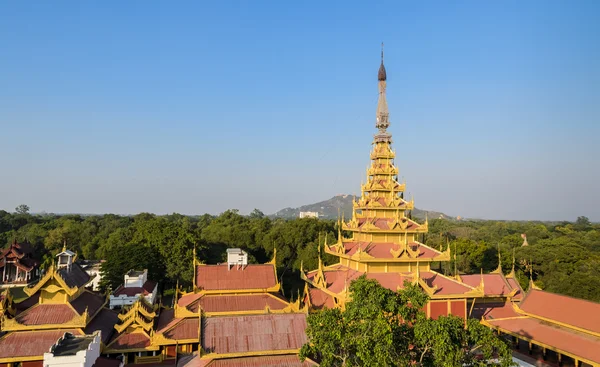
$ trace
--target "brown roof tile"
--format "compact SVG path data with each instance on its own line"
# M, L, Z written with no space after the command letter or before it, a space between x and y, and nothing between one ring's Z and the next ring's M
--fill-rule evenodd
M107 346L107 349L115 350L130 349L143 349L151 345L150 339L145 333L141 332L133 332L127 333L120 334L114 337L113 341Z
M22 324L32 326L30 325L61 324L66 323L78 315L69 305L63 304L38 304L21 313L16 316L16 321Z
M594 332L600 333L600 303L593 302L556 294L539 290L531 289L525 296L520 304L520 308L527 313L573 326Z
M206 365L208 367L304 367L317 366L316 363L310 361L300 362L298 355L282 355L280 356L266 356L250 357L226 359L217 359Z
M156 326L156 331L160 333L171 327L181 320L174 317L175 314L174 309L164 309L160 312Z
M196 284L198 288L208 290L231 290L254 289L266 289L277 285L274 265L268 264L252 264L248 265L241 270L234 266L229 271L227 263L220 265L200 265L196 267Z
M147 280L142 287L125 287L121 285L117 289L113 294L117 296L121 295L125 295L130 297L138 295L147 295L152 293L157 283L153 281Z
M264 310L266 306L273 310L280 310L286 308L289 304L284 300L268 294L254 294L246 295L243 294L239 295L205 295L190 305L189 309L194 312L198 312L198 305L206 312L224 312L247 311L253 311Z
M91 334L97 330L101 330L101 338L103 343L107 344L110 339L115 332L114 325L118 323L119 321L117 313L113 311L106 308L103 308L88 324L84 330L86 334Z
M199 341L200 337L200 318L187 318L185 319L181 319L172 327L163 333L166 338L175 340L194 339Z
M43 357L43 353L47 352L52 345L66 332L69 332L75 335L82 335L80 331L75 329L70 329L68 330L27 331L12 332L0 339L0 359L4 358L19 357L34 357L38 356Z
M202 346L207 352L224 353L252 352L276 350L292 350L299 349L306 341L306 314L271 314L267 315L223 317L213 317L203 320L203 327Z
M74 300L70 302L72 307L77 311L80 315L84 313L87 307L89 316L95 315L97 311L101 308L105 301L104 297L98 294L93 293L88 291L85 291Z

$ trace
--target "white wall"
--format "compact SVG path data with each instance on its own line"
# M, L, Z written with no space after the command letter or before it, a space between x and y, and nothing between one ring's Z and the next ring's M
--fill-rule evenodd
M43 367L92 367L96 360L100 355L100 332L99 330L90 344L87 349L78 351L75 355L54 357L54 354L49 352L44 354Z

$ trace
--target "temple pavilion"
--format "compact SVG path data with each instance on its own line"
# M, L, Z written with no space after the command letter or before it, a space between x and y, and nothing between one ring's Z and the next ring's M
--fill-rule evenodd
M299 350L306 341L305 336L307 308L301 308L299 298L293 304L284 299L279 293L281 288L276 271L276 249L271 261L265 264L248 264L248 254L240 249L227 249L227 263L212 265L206 265L194 259L195 272L192 292L179 292L175 304L175 310L186 313L201 314L201 336L199 352L186 364L190 366L231 367L236 366L276 366L305 367L317 365L311 361L300 362L298 356Z
M38 264L37 260L33 258L31 246L27 243L18 243L15 239L6 249L0 250L0 275L1 273L0 285L9 285L26 284L35 278Z
M301 268L301 276L306 282L305 301L312 309L342 307L349 299L349 286L351 281L365 274L367 278L377 280L382 286L394 290L402 288L407 281L420 286L431 297L426 309L427 316L435 318L439 316L452 314L466 319L474 310L476 304L502 302L509 298L518 297L523 293L517 281L499 271L492 274L468 276L446 276L434 270L431 264L451 260L451 248L435 249L418 241L428 230L428 220L421 223L411 218L410 212L414 209L414 200L404 200L406 184L398 181L399 170L395 164L396 153L392 148L392 135L388 130L390 123L386 94L387 73L384 65L383 50L378 76L379 95L376 112L376 133L373 138L370 156L371 163L366 172L366 182L361 185L361 196L353 201L352 218L348 221L340 220L337 243L331 244L325 243L324 252L340 258L337 264L326 266L319 260L318 269L307 272ZM342 237L342 229L352 233L352 238Z
M42 367L44 355L55 342L66 333L74 335L85 335L100 330L102 343L106 343L111 335L110 331L117 320L117 314L106 308L108 297L89 291L86 287L92 278L75 262L77 256L72 252L64 249L59 255L56 263L49 268L37 283L31 284L23 288L26 297L17 303L7 289L0 297L0 366L11 367L18 364L23 367Z

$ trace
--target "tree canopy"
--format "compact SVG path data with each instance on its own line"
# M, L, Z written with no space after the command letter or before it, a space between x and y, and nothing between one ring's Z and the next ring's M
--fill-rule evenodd
M465 321L455 316L443 316L435 320L427 318L422 309L428 300L427 295L416 285L406 283L404 289L394 292L379 285L377 281L367 279L364 275L351 283L350 288L352 300L346 304L345 309L326 309L309 314L307 331L308 343L303 346L300 353L301 360L310 357L318 360L323 367L384 366L462 367L466 365L473 366L513 366L510 350L505 342L476 320Z

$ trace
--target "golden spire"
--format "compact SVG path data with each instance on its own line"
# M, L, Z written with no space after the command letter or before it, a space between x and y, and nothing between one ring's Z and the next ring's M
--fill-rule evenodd
M499 244L497 246L498 258L498 262L499 260L498 267L491 273L499 274L503 274L502 266L501 261L501 254Z
M386 85L387 75L383 58L383 44L382 42L381 63L378 73L378 81L379 95L376 116L376 128L380 131L375 136L374 142L380 142L391 143L391 135L386 131L389 126L389 115L386 97Z
M67 250L66 245L66 239L64 239L62 251L60 252L65 252Z
M481 267L480 273L481 271L480 280L480 287L483 291L484 289L484 283L483 270Z

